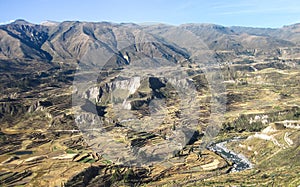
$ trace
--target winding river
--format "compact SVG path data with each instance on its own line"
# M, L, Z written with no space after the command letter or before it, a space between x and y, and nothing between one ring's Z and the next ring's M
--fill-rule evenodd
M241 139L239 138L234 138L229 140L217 143L212 144L208 146L208 149L220 155L228 161L232 162L233 163L233 167L230 172L238 172L243 170L250 169L254 166L253 165L244 155L236 153L231 150L229 150L226 146L227 143L233 141L238 141Z

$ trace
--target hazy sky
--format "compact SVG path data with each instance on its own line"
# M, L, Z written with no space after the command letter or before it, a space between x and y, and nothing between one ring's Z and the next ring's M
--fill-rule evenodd
M215 0L134 0L44 0L0 0L0 5L1 9L0 16L0 23L3 24L19 18L25 19L34 23L39 23L45 20L63 21L68 20L93 21L128 22L141 23L148 22L159 22L177 25L184 23L213 23L227 26L234 25L264 27L281 27L281 26L300 22L300 0Z

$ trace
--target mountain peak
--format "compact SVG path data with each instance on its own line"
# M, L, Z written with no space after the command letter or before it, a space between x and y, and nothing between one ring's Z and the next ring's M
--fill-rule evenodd
M55 26L59 24L59 22L47 20L46 21L42 21L40 24L40 25L47 26Z
M10 24L26 25L31 25L33 24L23 19L16 19L15 21Z

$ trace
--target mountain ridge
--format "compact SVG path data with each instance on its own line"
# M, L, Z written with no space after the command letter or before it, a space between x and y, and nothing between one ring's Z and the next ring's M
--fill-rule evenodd
M97 54L97 47L101 47L113 53L119 53L120 49L119 43L123 40L133 44L140 41L152 40L163 45L160 49L164 50L169 47L170 56L178 55L178 51L184 51L184 47L174 45L170 39L184 36L178 35L182 30L187 31L201 39L209 50L218 51L232 51L237 54L249 50L258 49L262 50L266 53L270 53L270 50L285 48L299 47L300 39L299 24L295 24L276 29L266 28L241 27L237 26L227 27L215 24L188 23L177 26L162 24L147 25L131 23L87 22L75 21L53 22L50 21L45 24L34 24L22 19L19 19L9 24L0 25L0 35L1 39L0 50L0 59L16 59L20 60L29 59L38 59L42 61L62 61L71 62L80 61L87 54L96 58ZM124 65L126 60L120 54L119 57ZM178 49L175 53L170 50L170 46ZM130 51L135 54L138 51ZM141 40L136 42L137 38Z

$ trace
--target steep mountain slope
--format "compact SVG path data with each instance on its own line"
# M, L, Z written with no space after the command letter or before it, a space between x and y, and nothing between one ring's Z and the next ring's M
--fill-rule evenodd
M286 40L280 38L279 35L276 39L276 33L281 33L274 29L274 35L268 35L263 33L269 33L269 29L257 29L253 28L233 27L226 27L218 25L210 24L185 24L178 27L180 28L189 31L198 36L206 44L209 49L214 50L230 50L241 51L249 49L268 49L282 47L291 47L295 45L293 42ZM171 31L177 28L175 27L164 25L158 25L154 26L145 26L148 31L153 33L167 37L169 34L171 38L175 34Z
M0 51L1 55L5 58L14 59L37 59L51 61L52 58L49 53L41 49L42 44L47 40L48 36L48 28L43 26L29 23L23 20L17 20L11 24L5 25L0 25L1 37L1 44Z
M295 24L291 25L285 26L281 28L275 28L277 29L271 28L258 28L246 27L242 27L234 26L230 28L235 32L240 34L245 33L249 34L250 35L255 35L259 36L272 37L278 40L283 40L291 42L298 45L300 41L300 24Z
M195 35L205 48L210 50L225 51L232 51L235 53L242 53L253 50L262 50L266 53L270 53L274 54L274 50L284 48L296 47L299 42L299 24L287 26L279 29L236 27L227 27L211 24L185 24L177 27L163 24L141 26L134 24L116 24L105 22L94 23L90 22L67 21L60 23L43 24L39 25L29 23L23 20L18 20L10 24L0 26L1 43L0 44L0 54L2 59L38 59L44 61L51 61L73 63L83 62L86 65L93 66L102 61L107 61L107 58L113 56L117 62L116 66L128 64L129 59L134 60L154 56L172 61L185 61L190 55L184 49L191 48ZM190 32L193 37L189 43L188 36L181 34L184 32ZM143 49L144 54L137 55L139 48Z
M18 20L11 24L1 26L1 48L0 48L2 59L38 59L44 61L49 61L71 63L76 63L80 62L84 65L92 66L99 65L104 65L108 60L117 64L111 66L116 66L128 64L130 60L132 61L145 58L151 59L153 57L165 59L175 63L186 60L189 55L182 49L160 40L156 37L141 30L137 25L129 24L118 25L104 22L100 23L74 22L67 21L59 24L37 25L29 23L23 20ZM116 60L109 60L113 57ZM143 50L143 54L138 52Z

